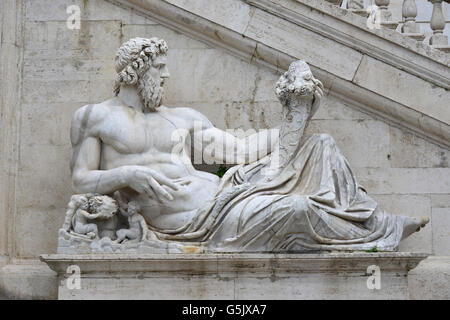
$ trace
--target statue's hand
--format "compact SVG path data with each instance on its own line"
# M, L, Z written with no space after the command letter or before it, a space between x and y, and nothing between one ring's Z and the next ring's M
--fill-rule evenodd
M162 184L176 191L178 190L177 185L168 179L168 178L152 169L143 167L138 167L134 166L128 169L130 174L126 174L126 181L129 186L137 192L141 193L145 192L152 198L156 200L161 200L161 196L169 200L174 200L173 196L168 192L168 188L163 188Z
M310 118L313 116L319 107L324 94L324 87L321 81L316 79L315 80L315 84L316 84L314 92L314 97L313 104L311 109Z
M89 213L87 217L89 219L96 219L101 215L100 213L92 214Z

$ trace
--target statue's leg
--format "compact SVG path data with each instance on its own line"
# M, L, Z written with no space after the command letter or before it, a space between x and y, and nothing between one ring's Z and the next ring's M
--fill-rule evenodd
M94 224L88 224L76 223L74 229L75 232L81 234L86 234L90 232L96 232L96 234L98 233L97 226Z
M280 214L290 213L289 223L287 223L287 227L285 231L286 235L297 233L304 233L308 231L306 227L308 223L308 217L307 217L309 209L307 203L307 199L305 196L294 194L292 194L281 201L280 203L284 208L284 212L280 212Z
M97 223L99 231L99 236L100 238L109 237L113 241L116 237L116 231L118 228L118 215L116 215L111 218L106 220L99 220Z
M139 229L136 228L132 228L127 230L126 237L131 240L140 240L141 234Z
M245 204L244 208L238 206L232 209L236 214L232 222L237 222L237 224L229 224L230 221L224 221L227 227L223 228L225 232L222 236L223 241L219 245L221 251L233 250L242 251L284 251L283 244L285 240L295 234L309 234L307 214L308 210L307 201L304 196L294 194L289 196L275 195L263 195L255 197ZM231 238L229 232L236 229L236 232Z
M115 242L120 243L125 239L126 239L126 235L128 230L126 229L120 229L116 232L117 238L115 241Z
M329 163L342 164L338 167L332 167L330 171L331 173L335 172L339 172L339 168L345 168L347 171L347 176L353 176L356 182L356 178L347 161L340 151L334 139L329 134L315 134L311 136L311 140L318 145L320 144L323 149L321 154L330 154L332 161ZM429 221L429 217L421 217L415 218L402 215L404 219L402 238L403 239L407 237L413 233L418 231L426 225ZM334 183L329 186L332 191L334 186L338 186L341 188L348 186L348 181L343 180L343 184L336 180ZM375 203L368 195L365 195L366 198ZM338 204L345 200L345 198L341 198ZM343 194L349 194L352 189L351 189ZM336 195L339 190L334 189ZM355 188L360 186L356 185ZM329 176L334 177L331 174Z
M92 224L87 224L86 227L87 227L87 231L88 233L91 232L95 233L95 235L98 235L98 229L96 224L90 223Z
M96 225L94 224L88 224L87 226L88 232L85 234L88 236L92 239L96 238L100 238L98 236L98 229Z

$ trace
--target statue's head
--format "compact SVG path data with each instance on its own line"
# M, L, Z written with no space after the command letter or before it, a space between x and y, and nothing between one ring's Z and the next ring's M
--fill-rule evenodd
M85 197L81 197L80 202L80 208L83 210L88 210L89 208L89 202L87 198Z
M108 219L115 215L118 209L118 206L116 200L108 196L104 195L91 195L89 198L90 211L93 215L94 214L100 213L100 216L97 218L104 219Z
M131 85L136 87L142 99L145 108L154 112L161 104L164 91L163 87L165 79L170 77L166 65L168 48L166 43L163 39L153 38L148 39L144 38L133 38L124 43L117 51L115 61L115 67L117 75L114 91L117 96L119 94L121 85Z
M131 216L139 212L140 212L140 206L138 202L134 201L129 201L127 205L128 205L128 209L127 212L129 216Z
M83 210L88 210L89 208L89 203L88 199L85 195L81 194L77 195L73 195L71 198L71 202L76 206L74 207L79 208Z
M303 99L313 99L315 89L319 82L313 75L307 63L303 60L298 60L291 63L288 70L280 77L276 85L276 89L275 89L277 97L281 100L286 99L289 95L293 95Z

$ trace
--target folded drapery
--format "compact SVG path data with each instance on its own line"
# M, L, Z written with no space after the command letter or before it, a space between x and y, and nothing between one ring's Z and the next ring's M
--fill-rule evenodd
M215 198L199 210L194 220L179 230L157 230L159 238L168 240L201 242L214 251L246 251L295 252L325 250L367 250L376 246L378 251L389 251L396 250L400 242L407 217L387 213L377 208L376 202L368 196L363 188L358 185L355 176L348 163L337 147L332 137L325 134L311 135L303 141L287 165L272 179L267 179L262 170L270 166L270 155L255 164L233 167L225 175Z

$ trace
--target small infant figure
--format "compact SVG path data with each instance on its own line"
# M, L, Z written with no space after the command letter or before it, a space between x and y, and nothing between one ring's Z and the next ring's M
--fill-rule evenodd
M117 238L115 241L118 243L123 243L129 240L133 240L139 242L148 238L149 232L146 222L142 215L140 213L140 207L138 203L134 201L132 201L127 204L127 211L120 207L120 211L122 215L128 218L129 229L121 229L116 232Z

